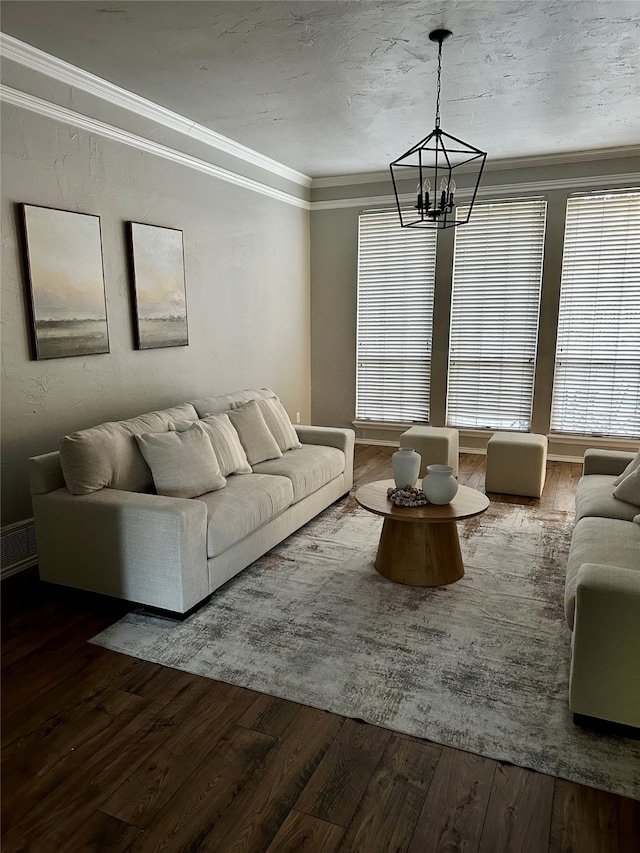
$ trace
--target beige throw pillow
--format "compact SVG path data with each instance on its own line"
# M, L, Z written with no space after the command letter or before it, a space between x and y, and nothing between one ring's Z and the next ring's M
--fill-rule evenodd
M234 473L244 474L252 472L237 432L229 420L228 414L222 414L208 415L195 423L202 425L208 435L219 463L221 472L224 477ZM169 425L170 430L182 432L193 427L195 422L179 421Z
M635 457L631 460L624 470L617 478L614 482L614 486L621 484L624 479L634 471L640 467L640 449Z
M635 505L640 506L640 467L638 467L625 477L620 484L615 487L613 491L613 496L619 500Z
M284 407L278 398L273 397L264 399L257 401L269 429L282 452L292 449L298 449L302 447L297 434Z
M226 413L238 434L250 465L254 465L260 462L281 457L282 453L267 425L258 403L254 400Z
M223 476L235 473L241 474L252 473L247 457L240 441L239 435L226 414L208 415L200 422L209 436L220 465Z
M227 483L220 471L219 464L208 435L200 424L196 423L183 432L173 431L155 434L136 434L135 438L142 454L151 470L157 493L165 496L191 498L223 488Z

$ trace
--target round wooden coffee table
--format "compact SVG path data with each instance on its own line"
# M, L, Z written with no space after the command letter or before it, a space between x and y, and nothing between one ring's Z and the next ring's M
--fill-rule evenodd
M489 507L490 501L482 492L461 485L454 499L445 506L430 504L418 507L397 507L387 499L387 489L395 485L393 480L382 480L363 485L356 492L356 500L363 508L384 517L382 530L375 563L376 570L385 577L399 583L422 586L435 586L453 583L463 577L464 571L456 522L479 515Z

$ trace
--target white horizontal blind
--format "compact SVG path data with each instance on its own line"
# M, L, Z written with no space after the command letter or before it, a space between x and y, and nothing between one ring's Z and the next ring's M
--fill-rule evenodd
M640 191L570 196L567 206L551 426L553 432L593 435L640 437Z
M546 199L533 198L500 202L478 203L474 206L469 223L456 229L452 299L447 408L447 424L458 427L501 429L526 431L530 429L539 316L546 213Z
M359 221L357 339L356 418L364 420L400 422L405 421L428 421L433 307L435 275L436 231L400 228L397 209L361 213Z

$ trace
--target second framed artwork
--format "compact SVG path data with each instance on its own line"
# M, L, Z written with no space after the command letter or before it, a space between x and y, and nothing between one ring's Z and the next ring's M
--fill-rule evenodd
M136 348L147 349L188 345L188 332L183 243L183 232L176 229L128 221L128 237L135 318Z

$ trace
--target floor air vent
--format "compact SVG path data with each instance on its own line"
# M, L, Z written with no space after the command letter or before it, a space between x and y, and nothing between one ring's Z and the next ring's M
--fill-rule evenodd
M0 578L5 578L36 564L37 560L37 550L33 518L3 527L0 532L1 552L1 561Z

